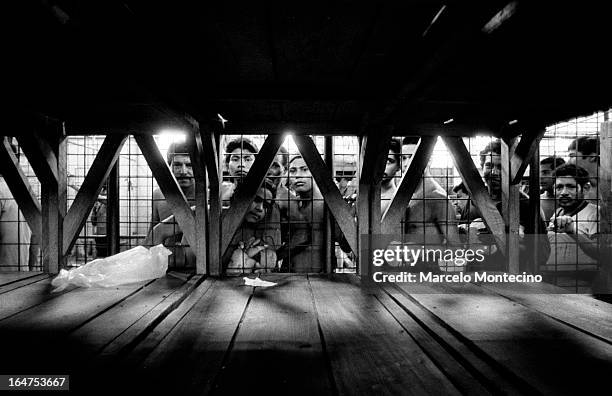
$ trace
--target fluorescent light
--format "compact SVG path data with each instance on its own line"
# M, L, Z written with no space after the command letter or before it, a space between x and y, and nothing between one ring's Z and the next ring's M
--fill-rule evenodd
M453 122L455 120L452 118L449 119L443 122L443 124L449 124Z
M515 119L510 121L509 120L508 125L512 125L517 123L519 121Z

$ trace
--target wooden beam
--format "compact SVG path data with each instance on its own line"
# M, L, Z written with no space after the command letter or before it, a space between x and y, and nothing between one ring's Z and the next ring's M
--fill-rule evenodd
M34 193L28 180L22 170L18 160L11 147L7 137L1 137L2 141L0 147L0 160L1 174L5 180L12 195L19 207L33 234L40 235L42 222L41 211L41 204Z
M360 178L360 183L366 183L373 184L380 183L384 174L385 165L388 154L389 145L394 129L392 126L383 126L379 128L370 127L368 134L363 140L360 153L361 159L359 176Z
M600 160L599 181L598 190L601 197L601 208L602 218L600 222L600 232L603 236L600 240L600 248L603 253L600 263L601 268L596 285L594 287L594 293L602 293L612 294L612 192L612 121L608 111L604 115L604 121L601 125L600 134Z
M515 138L501 140L501 155L502 173L501 177L502 189L502 212L504 220L508 230L507 245L507 252L505 255L508 260L507 272L517 274L519 273L520 256L519 233L520 224L519 222L520 216L520 200L519 183L513 183L512 175L515 173L513 167L512 159L515 153L517 143Z
M66 211L67 179L66 181L67 172L66 161L67 157L65 137L47 136L45 142L51 149L54 157L57 158L56 167L53 171L57 174L58 179L48 178L41 178L41 205L42 221L41 244L43 270L48 273L55 274L64 266L65 260L63 245L63 224Z
M106 225L108 249L108 254L113 255L120 252L120 198L119 163L120 159L118 158L111 170L108 179L107 205L106 208Z
M405 212L414 192L420 184L420 181L429 161L437 140L437 137L426 136L421 138L417 149L407 171L403 176L400 185L395 194L387 210L383 215L382 220L382 233L391 233L404 218Z
M534 235L534 237L539 238L542 231L540 228L541 224L540 185L540 165L539 144L531 157L529 168L530 168L529 181L529 216L530 222L527 226L525 233L528 235ZM529 271L534 274L538 272L539 253L540 247L538 243L532 243L530 247L529 243L526 248L531 249L530 260L532 260L529 267ZM541 236L546 238L546 234Z
M206 218L206 214L208 199L208 189L205 165L203 161L202 143L199 128L194 126L192 133L187 137L190 141L189 147L195 184L195 202L196 206L195 213L195 243L194 250L196 258L196 274L207 274L207 250L208 230Z
M234 193L232 200L232 205L228 211L222 216L221 255L225 253L235 233L238 229L242 221L265 178L268 171L284 139L284 135L269 135L266 139L247 175Z
M18 140L20 147L26 156L30 165L39 179L40 180L58 180L58 175L57 171L58 165L58 161L54 151L47 139L40 135L38 132L34 131L31 136L22 136L18 137Z
M486 187L461 137L443 137L444 142L450 151L454 163L469 193L472 200L481 213L485 222L489 228L500 251L505 253L507 245L505 234L505 224L495 204L490 197Z
M526 169L527 168L534 153L539 146L539 144L545 132L545 128L533 128L522 135L521 139L513 153L511 160L511 167L512 171L511 176L511 184L519 184L523 176Z
M333 216L328 207L326 205L324 214L325 232L325 257L326 273L332 273L334 269L334 265L336 264L335 256L333 228ZM334 162L333 164L334 157L333 136L325 136L325 163L329 171L329 173L333 178L334 174Z
M220 194L221 174L221 170L219 166L219 153L218 141L212 132L205 133L198 131L202 145L202 160L205 164L209 190L209 198L210 202L207 214L208 226L208 274L214 276L218 276L222 274L222 266L220 250L221 248L221 224L222 204Z
M326 205L334 217L352 250L356 255L358 254L357 231L356 225L350 205L343 199L333 179L330 167L325 164L312 139L307 136L294 136L294 140L297 146L299 151L307 165L313 178L322 194Z
M163 194L170 209L190 246L195 246L195 217L185 196L168 165L162 156L160 151L152 136L148 135L133 135L154 176Z
M112 135L106 137L83 182L64 220L64 231L63 242L64 254L68 254L75 242L81 230L85 224L88 216L92 209L108 176L115 164L120 154L121 149L128 135Z

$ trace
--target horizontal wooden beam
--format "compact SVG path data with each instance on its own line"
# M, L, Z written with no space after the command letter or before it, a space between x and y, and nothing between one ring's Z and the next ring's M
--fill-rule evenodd
M233 237L243 220L251 204L264 180L269 169L284 139L283 135L270 135L266 139L248 173L236 190L233 195L230 209L222 216L221 251L221 256L224 255Z
M167 163L164 159L153 137L149 135L137 134L134 137L154 176L166 201L171 212L174 216L185 237L190 245L195 247L195 217L185 196Z
M390 233L393 229L397 229L397 225L401 222L404 217L406 209L411 199L414 192L420 184L420 181L427 166L437 140L437 137L425 136L420 139L419 145L409 166L406 172L403 176L399 187L396 192L391 203L382 218L382 233Z
M354 253L358 254L357 228L353 213L350 206L342 197L333 179L331 164L327 165L325 164L312 139L307 136L295 136L294 139L299 151L307 165L314 180L323 196L325 203L329 209Z
M113 135L106 137L95 158L75 198L64 219L63 232L64 230L63 243L64 254L68 254L87 220L88 215L91 211L107 178L119 157L121 150L128 135Z
M507 252L506 233L504 221L495 204L490 197L487 189L461 137L444 137L443 140L450 152L454 163L469 193L471 199L479 210L485 222L489 228L497 245L501 252Z
M14 153L7 137L1 137L0 152L0 173L5 180L12 195L19 207L30 228L34 234L40 235L41 231L41 205L38 199L34 193L27 177L22 170L18 159Z

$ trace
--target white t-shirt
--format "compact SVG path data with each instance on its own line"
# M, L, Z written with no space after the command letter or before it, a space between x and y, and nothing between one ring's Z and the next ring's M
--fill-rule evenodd
M590 238L599 232L599 222L601 218L601 214L599 212L599 207L593 203L589 203L581 210L572 216L571 215L576 232L585 235ZM556 215L563 215L563 209L559 208L556 214L553 215L550 220L552 225L554 225L554 219Z

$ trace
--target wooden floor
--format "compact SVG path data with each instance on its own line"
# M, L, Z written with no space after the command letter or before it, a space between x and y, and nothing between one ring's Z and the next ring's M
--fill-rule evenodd
M56 294L50 293L50 278L43 274L27 273L20 275L0 274L0 374L71 374L71 388L81 394L107 394L123 389L135 395L218 394L469 394L591 394L609 388L612 365L612 305L585 296L562 294L559 288L544 286L459 285L455 286L361 285L358 277L344 273L332 276L279 274L264 277L279 283L276 287L265 289L243 286L241 277L223 280L175 274L150 282L107 289L72 289Z

